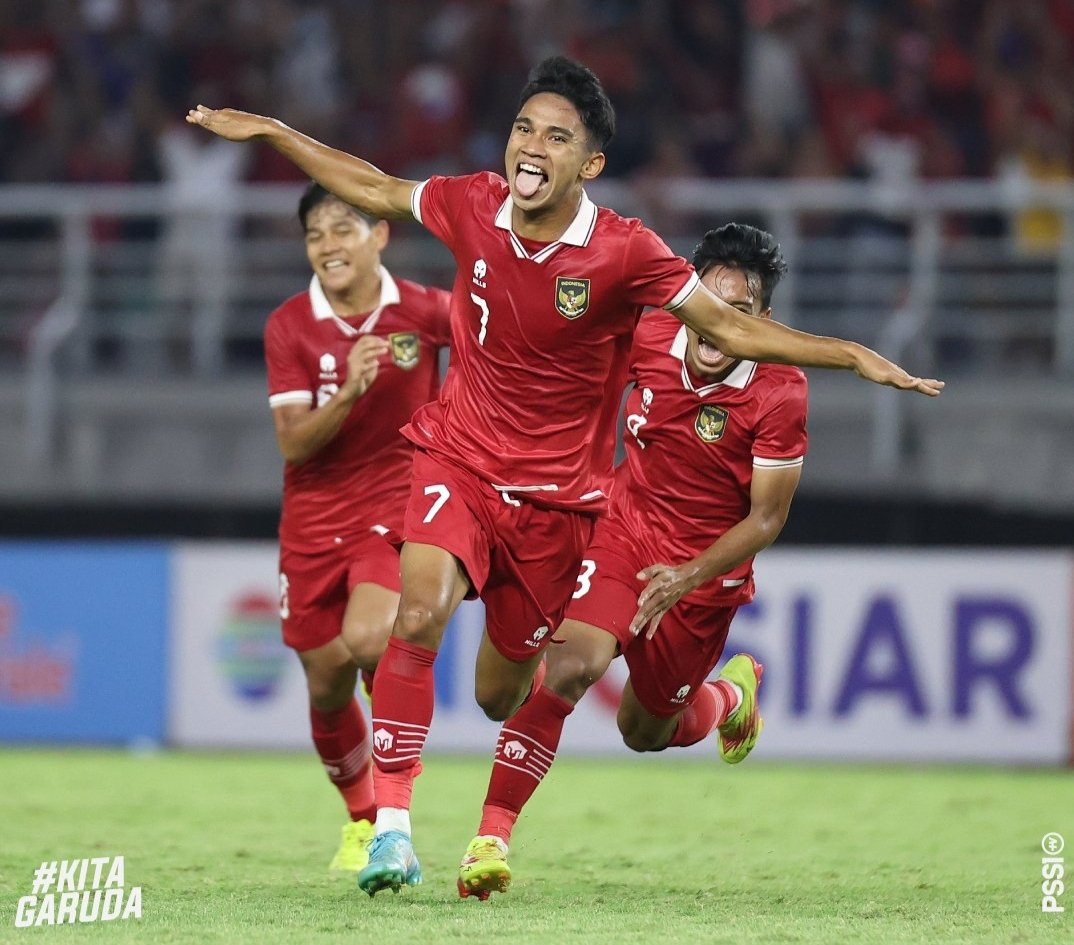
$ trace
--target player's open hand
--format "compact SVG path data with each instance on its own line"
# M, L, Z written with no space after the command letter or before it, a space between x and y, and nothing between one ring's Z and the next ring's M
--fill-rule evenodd
M695 569L686 567L677 568L664 564L655 564L637 573L637 578L648 582L638 599L638 609L630 625L630 632L634 637L645 628L645 639L652 639L663 615L685 595L696 588Z
M376 379L379 370L380 359L390 351L389 342L383 338L368 334L362 336L352 347L347 358L347 369L348 375L344 386L356 397L362 397Z
M855 371L860 377L880 384L903 390L915 391L933 397L938 396L945 386L944 382L936 379L915 377L869 348L861 347Z
M191 124L198 125L228 140L239 142L249 140L265 132L267 123L272 120L257 115L229 108L215 110L200 104L186 114L186 121Z

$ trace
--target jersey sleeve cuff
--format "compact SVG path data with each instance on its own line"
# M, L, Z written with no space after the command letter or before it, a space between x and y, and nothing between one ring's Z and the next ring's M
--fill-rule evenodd
M666 310L670 312L682 306L700 284L700 279L696 272L692 272L689 278L680 291L668 302L662 307Z
M753 456L753 466L756 468L784 468L800 466L804 464L804 456L788 458L772 458Z
M311 391L305 390L297 390L274 394L269 397L269 404L271 408L275 408L289 404L294 404L311 405L313 402L313 395Z
M421 209L421 196L429 180L425 180L416 185L413 190L411 196L411 209L412 215L416 221L423 225Z

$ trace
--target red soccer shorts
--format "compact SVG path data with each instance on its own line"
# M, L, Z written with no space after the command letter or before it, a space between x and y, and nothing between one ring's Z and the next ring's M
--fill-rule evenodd
M280 549L280 595L283 638L286 645L301 652L325 645L341 633L344 614L351 592L360 583L373 583L398 593L400 589L399 552L387 538L370 529L342 542L326 551L312 554Z
M680 601L662 617L653 640L644 639L644 628L633 638L628 629L637 609L638 597L646 584L635 577L640 570L657 562L643 559L636 541L618 519L606 518L598 524L579 573L576 590L565 617L605 630L615 637L628 665L632 687L641 705L653 716L664 718L676 715L694 700L699 686L705 681L720 659L737 606L724 607Z
M416 449L404 530L405 541L434 545L448 551L462 563L477 595L485 602L487 634L498 652L510 661L523 662L541 652L562 620L576 583L579 563L593 530L593 515L541 508L513 495L506 495L448 459Z

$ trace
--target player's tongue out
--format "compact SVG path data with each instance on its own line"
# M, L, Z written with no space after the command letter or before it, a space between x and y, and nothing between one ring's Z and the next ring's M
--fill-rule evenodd
M516 176L515 184L517 192L524 198L530 198L535 194L544 180L544 176L540 172L535 169L530 169L521 165Z

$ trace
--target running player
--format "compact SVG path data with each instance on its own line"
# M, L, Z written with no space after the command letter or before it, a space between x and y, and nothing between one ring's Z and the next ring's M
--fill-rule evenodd
M284 643L296 650L307 678L313 741L329 778L339 791L351 816L331 868L357 872L365 865L375 814L368 725L355 697L356 673L371 674L384 650L400 598L399 554L384 534L401 531L414 447L398 431L416 409L436 396L439 381L438 350L449 337L449 293L394 278L381 264L380 254L389 239L387 222L367 217L313 183L300 199L299 216L313 273L308 290L288 300L269 316L264 335L271 406L278 444L286 462L280 528L280 604Z
M763 668L745 653L731 658L715 682L705 681L720 659L735 610L754 596L753 557L776 539L786 520L806 453L807 381L799 368L729 358L666 312L653 310L641 318L631 355L632 389L625 408L625 461L618 467L610 512L598 525L584 559L568 614L548 651L545 683L502 727L479 829L459 868L459 894L487 899L492 891L506 892L511 878L506 853L516 819L554 760L566 716L620 653L630 669L616 720L626 745L639 752L694 744L717 730L720 755L731 764L745 759L763 726L756 699ZM693 263L704 285L741 311L764 320L771 317L771 293L787 268L774 237L755 228L732 223L707 233L695 249Z
M377 836L358 884L369 893L421 881L411 839L410 800L434 706L433 665L446 624L464 596L478 594L486 603L486 631L476 659L476 699L490 718L504 720L528 697L551 629L561 623L596 517L605 506L611 478L615 419L634 327L643 308L666 308L711 344L733 357L853 370L870 381L936 396L943 383L914 377L861 344L810 335L742 314L702 287L694 269L639 222L592 204L583 187L605 167L604 148L614 132L614 112L596 76L579 64L558 56L539 64L522 93L505 154L507 180L490 172L409 182L385 174L365 161L327 147L270 118L198 105L186 119L231 140L263 139L342 199L378 217L416 218L451 249L457 265L452 301L452 362L438 401L419 410L404 432L417 446L404 533L401 603L373 688Z

